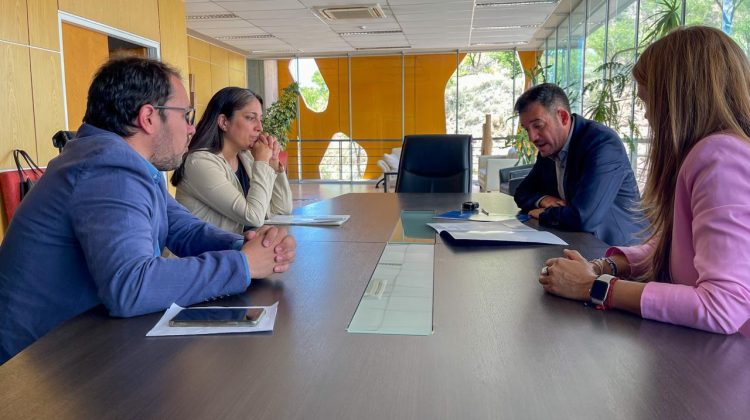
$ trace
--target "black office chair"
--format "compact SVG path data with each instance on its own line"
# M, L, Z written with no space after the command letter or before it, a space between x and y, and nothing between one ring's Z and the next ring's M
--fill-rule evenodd
M407 135L404 139L395 192L426 192L449 193L467 193L471 192L472 173L471 135Z
M507 190L509 195L514 195L516 189L531 170L533 168L533 164L526 165L522 165L505 168L499 170L499 174L501 190L502 192L504 184L508 186Z
M75 137L76 133L75 131L68 131L60 130L54 134L52 138L52 142L54 147L58 148L59 153L61 153L63 149L67 144L71 140Z

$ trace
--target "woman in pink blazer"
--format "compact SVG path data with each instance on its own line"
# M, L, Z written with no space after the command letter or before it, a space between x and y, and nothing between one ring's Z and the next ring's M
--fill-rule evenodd
M727 35L716 29L696 26L678 29L649 46L640 57L633 70L639 96L644 104L652 135L649 163L649 174L643 196L643 207L650 225L645 242L640 246L610 248L603 258L587 262L577 251L565 250L563 257L547 260L538 279L545 291L564 297L595 302L599 307L625 310L646 318L726 334L740 331L750 335L750 65L744 53Z

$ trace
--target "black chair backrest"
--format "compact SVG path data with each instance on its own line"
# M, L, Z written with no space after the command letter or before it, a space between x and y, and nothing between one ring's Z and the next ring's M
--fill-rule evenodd
M516 178L512 178L509 180L508 187L508 194L512 196L515 195L516 190L523 180L524 180L525 176L523 177Z
M533 167L533 164L529 164L527 165L522 165L505 168L499 170L500 183L508 183L511 179L524 178L530 172Z
M396 187L396 192L422 192L467 193L471 192L472 172L471 135L435 135L411 135L405 136L400 162Z
M75 131L68 131L60 130L53 135L52 140L53 146L57 148L60 153L63 149L67 143L75 137L76 133Z

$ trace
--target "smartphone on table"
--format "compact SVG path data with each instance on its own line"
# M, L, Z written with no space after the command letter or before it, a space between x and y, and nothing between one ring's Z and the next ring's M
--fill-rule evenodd
M179 312L169 321L169 325L173 327L219 327L226 326L230 327L243 326L256 326L265 314L265 308L253 307L227 307L221 308L209 307L184 308Z

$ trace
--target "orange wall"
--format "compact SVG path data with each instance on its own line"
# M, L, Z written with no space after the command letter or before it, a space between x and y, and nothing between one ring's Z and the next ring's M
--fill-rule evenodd
M306 179L320 179L319 164L330 142L305 142L304 140L330 140L335 133L341 132L354 139L379 140L384 141L364 141L358 144L367 151L368 159L365 177L371 179L378 177L382 172L376 165L377 160L394 147L400 146L402 137L402 114L405 134L445 133L445 110L444 97L446 84L456 70L456 54L437 54L431 55L363 57L351 57L351 91L352 133L349 126L349 58L316 58L316 63L329 89L328 107L320 113L309 110L301 100L300 105L302 177ZM289 68L289 60L278 60L279 93L293 81ZM289 150L289 177L297 180L300 176L296 165L300 158L294 143ZM291 138L297 137L296 122L292 126ZM402 111L402 58L404 79L403 94L404 102Z

